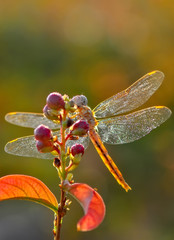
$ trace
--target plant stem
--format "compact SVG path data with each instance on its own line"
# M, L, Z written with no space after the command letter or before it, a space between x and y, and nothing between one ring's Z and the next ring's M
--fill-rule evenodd
M61 195L60 202L58 210L57 220L56 235L54 240L60 240L60 233L62 222L63 217L65 214L64 208L66 199L65 197L65 193L62 187L61 189Z
M65 110L63 112L63 116L60 116L60 121L61 127L60 131L61 135L61 145L60 143L61 149L61 165L63 176L61 180L61 184L60 186L61 192L60 201L57 214L56 234L54 240L60 240L60 234L62 223L63 218L66 213L65 206L66 199L65 194L65 192L62 186L65 179L66 167L66 165L64 157L62 154L62 152L65 153L65 146L66 142L65 135L65 130L62 125L62 120L63 122L66 118L66 114L67 114Z

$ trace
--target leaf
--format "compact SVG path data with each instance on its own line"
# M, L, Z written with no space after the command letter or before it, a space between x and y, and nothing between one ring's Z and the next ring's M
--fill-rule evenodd
M6 175L8 176L1 177L0 180L0 201L11 199L19 199L33 201L43 205L49 208L55 212L57 212L58 208L58 203L56 198L54 195L44 183L37 179L33 177L24 175Z
M86 184L78 183L74 183L76 184L67 184L65 185L65 189L74 197L78 200L83 208L85 215L81 218L77 224L77 230L80 231L89 231L94 229L103 221L105 214L105 205L102 198L101 197L95 190Z

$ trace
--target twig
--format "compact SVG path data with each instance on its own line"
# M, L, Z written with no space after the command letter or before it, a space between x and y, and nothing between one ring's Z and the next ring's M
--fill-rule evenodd
M60 234L62 222L64 216L66 212L65 211L65 200L66 202L65 194L65 190L64 192L63 188L61 188L61 195L60 202L58 210L57 221L56 231L56 235L54 240L60 240Z

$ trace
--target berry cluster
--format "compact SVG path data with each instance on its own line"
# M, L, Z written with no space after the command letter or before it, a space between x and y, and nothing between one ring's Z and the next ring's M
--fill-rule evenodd
M63 180L67 179L72 180L72 174L69 172L77 167L79 163L84 152L84 146L81 144L75 144L70 148L66 146L67 140L78 140L79 137L84 137L88 132L89 128L89 124L85 120L81 120L76 118L76 111L80 104L87 104L87 100L85 96L81 95L80 96L76 96L71 99L66 95L62 96L59 92L54 92L49 94L46 100L46 104L43 109L43 113L48 119L53 121L59 125L60 129L60 137L54 135L52 131L47 126L43 125L39 125L34 131L36 142L36 146L39 152L44 153L51 152L55 157L54 161L54 165L57 169L60 177Z

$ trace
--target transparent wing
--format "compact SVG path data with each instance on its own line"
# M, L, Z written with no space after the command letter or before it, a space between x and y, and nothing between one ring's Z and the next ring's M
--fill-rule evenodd
M29 136L18 138L7 143L5 147L5 151L10 154L20 156L31 157L45 159L53 159L53 155L50 153L41 153L37 150L36 146L36 142L34 136L32 135L30 136Z
M167 120L170 116L171 115L171 111L167 107L161 106L155 106L153 107L148 108L126 115L100 120L98 125L97 126L98 132L103 142L110 144L120 144L132 142L139 139L144 136Z
M48 119L41 113L37 113L19 112L13 112L6 114L5 119L8 122L19 126L32 128L36 128L38 125L43 124L47 126L52 129L57 129L59 128L59 124L55 123L52 121Z
M52 159L55 157L50 153L41 153L37 150L36 145L36 141L33 135L32 135L30 136L29 136L18 138L7 143L5 147L5 151L10 154L15 155L21 156L38 158L45 159ZM71 147L73 144L78 143L82 144L85 148L87 148L89 143L89 137L82 137L77 140L68 140L66 145ZM60 140L60 135L59 131L57 131L53 133L55 134L53 135L57 135Z
M110 117L116 115L131 111L131 110L135 109L140 106L148 100L151 96L158 88L161 84L164 78L164 74L162 72L158 71L154 71L145 75L130 86L130 87L123 91L109 98L102 102L94 108L95 117L100 118Z
M68 140L66 144L66 146L71 147L73 145L79 143L77 144L82 144L86 150L87 146L88 148L89 142L89 136L85 136L83 137L79 137L79 139L77 140Z

